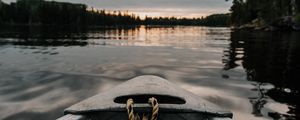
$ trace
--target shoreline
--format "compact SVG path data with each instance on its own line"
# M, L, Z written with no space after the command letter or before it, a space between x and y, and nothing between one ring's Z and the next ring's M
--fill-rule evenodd
M300 31L300 25L299 21L297 21L295 17L291 16L286 16L279 19L275 20L271 22L266 22L263 20L258 18L253 20L249 23L244 24L236 26L232 26L233 28L233 29L250 30L254 30L271 31Z
M246 25L236 26L232 26L230 27L234 30L248 30L263 31L300 31L300 27L296 26L287 27L283 26L284 27L270 26L249 26L249 24L244 24Z

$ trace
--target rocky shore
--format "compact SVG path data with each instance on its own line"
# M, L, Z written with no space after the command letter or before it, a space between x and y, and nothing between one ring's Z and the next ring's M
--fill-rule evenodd
M300 31L300 24L296 18L292 16L286 16L279 19L275 20L271 23L267 23L264 21L259 19L255 19L252 21L250 23L239 26L235 26L234 29L249 30L256 30L273 31Z

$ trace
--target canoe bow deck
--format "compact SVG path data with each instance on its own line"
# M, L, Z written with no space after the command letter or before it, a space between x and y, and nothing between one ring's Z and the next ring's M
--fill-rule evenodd
M64 111L65 116L57 120L83 120L87 119L114 120L126 120L128 119L127 115L126 102L130 97L135 101L134 108L135 113L143 114L144 113L151 114L151 106L147 102L150 97L154 97L158 100L159 106L159 113L158 120L186 120L184 119L192 120L231 120L232 116L231 112L222 110L222 109L206 100L199 97L190 92L185 90L166 80L162 78L154 76L141 76L123 83L107 91L90 98L72 106L68 108Z

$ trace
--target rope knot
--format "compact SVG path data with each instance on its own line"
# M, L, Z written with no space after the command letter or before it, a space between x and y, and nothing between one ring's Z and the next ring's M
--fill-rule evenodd
M131 98L127 100L126 109L127 109L128 117L129 120L140 120L140 118L138 114L137 113L135 117L133 108L134 102L132 98ZM148 103L151 105L152 109L152 113L151 120L157 120L158 116L159 108L159 106L156 98L152 97L151 99L150 97ZM148 120L147 115L143 114L143 116L142 120Z

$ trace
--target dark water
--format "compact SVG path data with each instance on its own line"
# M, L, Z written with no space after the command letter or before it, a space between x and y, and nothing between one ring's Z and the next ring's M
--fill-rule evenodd
M266 120L299 119L299 85L297 81L299 77L300 45L300 32L275 32L233 31L229 28L189 27L180 26L174 27L151 26L129 27L63 28L65 27L0 27L0 119L9 120L55 119L61 116L64 108L106 90L127 80L142 75L155 75L165 78L219 106L232 111L236 120Z

